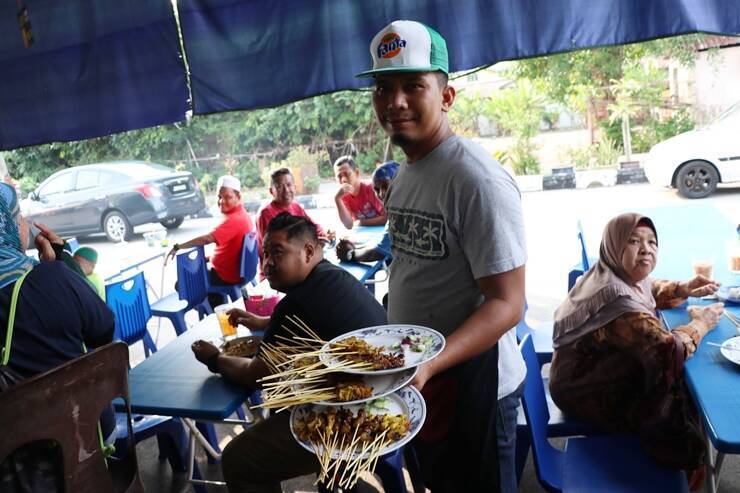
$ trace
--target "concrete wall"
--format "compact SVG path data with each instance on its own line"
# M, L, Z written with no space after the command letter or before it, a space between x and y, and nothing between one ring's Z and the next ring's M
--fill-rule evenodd
M695 66L688 68L680 66L677 62L672 62L670 72L671 93L677 97L678 101L692 105L692 111L697 124L702 125L720 113L740 99L740 46L734 46L710 52L705 51L698 53Z

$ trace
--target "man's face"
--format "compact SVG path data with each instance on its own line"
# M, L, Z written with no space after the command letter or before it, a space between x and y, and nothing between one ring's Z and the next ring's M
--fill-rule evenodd
M95 268L96 264L78 255L74 255L73 257L85 275L89 275L93 273Z
M373 182L373 186L376 194L381 201L383 201L391 182L389 179L383 179L381 180L377 180Z
M445 122L445 114L454 99L454 89L451 96L447 92L451 89L447 86L441 88L437 73L432 72L381 74L376 76L373 93L373 105L379 122L394 143L402 147L416 144L433 136Z
M292 175L288 174L284 174L277 177L276 182L270 187L270 191L275 201L280 205L284 207L291 204L295 195L295 184Z
M240 204L240 193L230 188L226 187L221 187L219 191L218 198L218 204L221 212L225 214L229 213L236 209Z
M353 169L350 165L346 163L335 167L335 177L337 182L341 185L348 184L356 188L359 183L360 179L359 174L359 170Z
M289 240L285 231L273 231L266 234L263 243L263 271L271 287L282 292L289 290L304 281L312 269L311 259L315 253L316 246L299 236L293 238Z

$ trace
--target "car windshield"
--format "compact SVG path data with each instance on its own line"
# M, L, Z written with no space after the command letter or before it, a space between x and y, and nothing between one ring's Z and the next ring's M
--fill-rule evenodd
M733 125L738 125L740 128L740 101L739 101L733 105L725 111L719 115L707 124L705 128L714 128L718 126Z

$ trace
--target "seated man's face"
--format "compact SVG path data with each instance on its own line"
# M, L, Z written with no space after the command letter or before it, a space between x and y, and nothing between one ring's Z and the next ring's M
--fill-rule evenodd
M359 170L353 169L350 165L345 163L340 166L335 167L335 177L337 182L341 185L348 184L352 186L356 189L358 186L360 181Z
M89 275L93 273L95 268L96 264L80 256L74 255L73 257L77 264L78 264L85 275Z
M383 180L378 180L373 182L374 191L380 200L384 200L384 198L390 185L390 180L386 179L381 179Z
M222 213L226 214L241 206L240 193L228 187L221 187L218 194L218 204L220 209Z
M317 253L318 246L312 244L300 235L288 240L286 231L273 231L267 233L263 242L263 255L262 262L264 274L272 288L284 292L303 282L310 273L313 267L311 260Z
M282 206L285 207L291 204L294 198L295 192L296 191L294 181L292 175L288 174L284 174L276 177L276 182L271 186L270 191L275 201Z

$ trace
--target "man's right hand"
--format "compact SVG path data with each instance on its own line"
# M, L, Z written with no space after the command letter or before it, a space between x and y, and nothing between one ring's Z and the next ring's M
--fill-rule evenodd
M262 317L260 317L250 312L241 309L233 308L227 312L229 319L229 323L233 326L242 325L252 330L263 330L264 328L260 326L260 321Z
M354 189L350 184L344 184L342 185L341 185L337 192L335 197L338 199L346 195L353 193Z
M191 348L197 360L202 363L207 365L209 360L216 354L220 353L220 350L214 345L206 341L202 340L198 340L192 343Z
M696 321L706 327L706 331L702 335L704 335L716 327L719 322L721 316L724 309L724 303L715 303L710 305L701 307L697 306L690 306L687 310L692 321Z
M348 252L356 248L354 244L348 240L344 239L340 240L336 247L336 251L337 257L341 260L346 260Z

